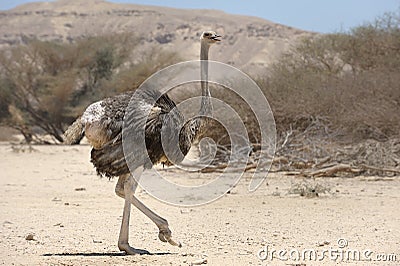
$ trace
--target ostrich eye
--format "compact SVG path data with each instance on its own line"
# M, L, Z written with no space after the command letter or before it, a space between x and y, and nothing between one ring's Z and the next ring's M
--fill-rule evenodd
M204 33L205 38L206 37L209 37L210 35L210 33Z

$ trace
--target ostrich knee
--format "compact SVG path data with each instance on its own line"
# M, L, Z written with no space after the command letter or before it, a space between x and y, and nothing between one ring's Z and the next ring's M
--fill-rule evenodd
M122 198L125 198L124 185L126 180L126 176L120 176L118 179L118 181L116 185L115 190L116 195Z

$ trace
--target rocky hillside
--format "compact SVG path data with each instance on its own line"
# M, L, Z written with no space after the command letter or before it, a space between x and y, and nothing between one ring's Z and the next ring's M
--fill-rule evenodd
M213 29L223 36L223 41L211 51L211 58L234 65L248 72L264 69L298 38L311 33L274 23L260 18L228 14L218 10L190 10L128 4L117 4L99 0L59 0L54 2L41 2L26 4L10 10L0 12L0 47L5 47L23 42L26 37L36 37L43 40L70 41L81 37L116 32L130 32L141 37L144 49L155 46L172 51L177 51L184 60L197 59L199 47L198 39L201 32L207 29Z

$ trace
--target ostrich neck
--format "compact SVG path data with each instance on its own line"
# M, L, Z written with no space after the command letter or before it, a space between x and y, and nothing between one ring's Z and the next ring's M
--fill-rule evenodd
M205 43L202 42L201 45L200 57L201 63L201 80L202 98L200 111L200 115L203 116L211 116L212 112L212 108L210 98L210 93L208 83L208 61L209 45Z

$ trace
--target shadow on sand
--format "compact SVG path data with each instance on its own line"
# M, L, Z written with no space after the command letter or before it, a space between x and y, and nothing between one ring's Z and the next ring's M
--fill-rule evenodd
M50 257L53 256L79 256L92 257L111 256L130 256L123 252L109 252L101 253L93 252L90 252L86 253L51 253L43 254L42 256ZM178 254L179 253L163 252L154 252L154 253L143 250L143 254L137 254L139 255L143 255L158 256Z

